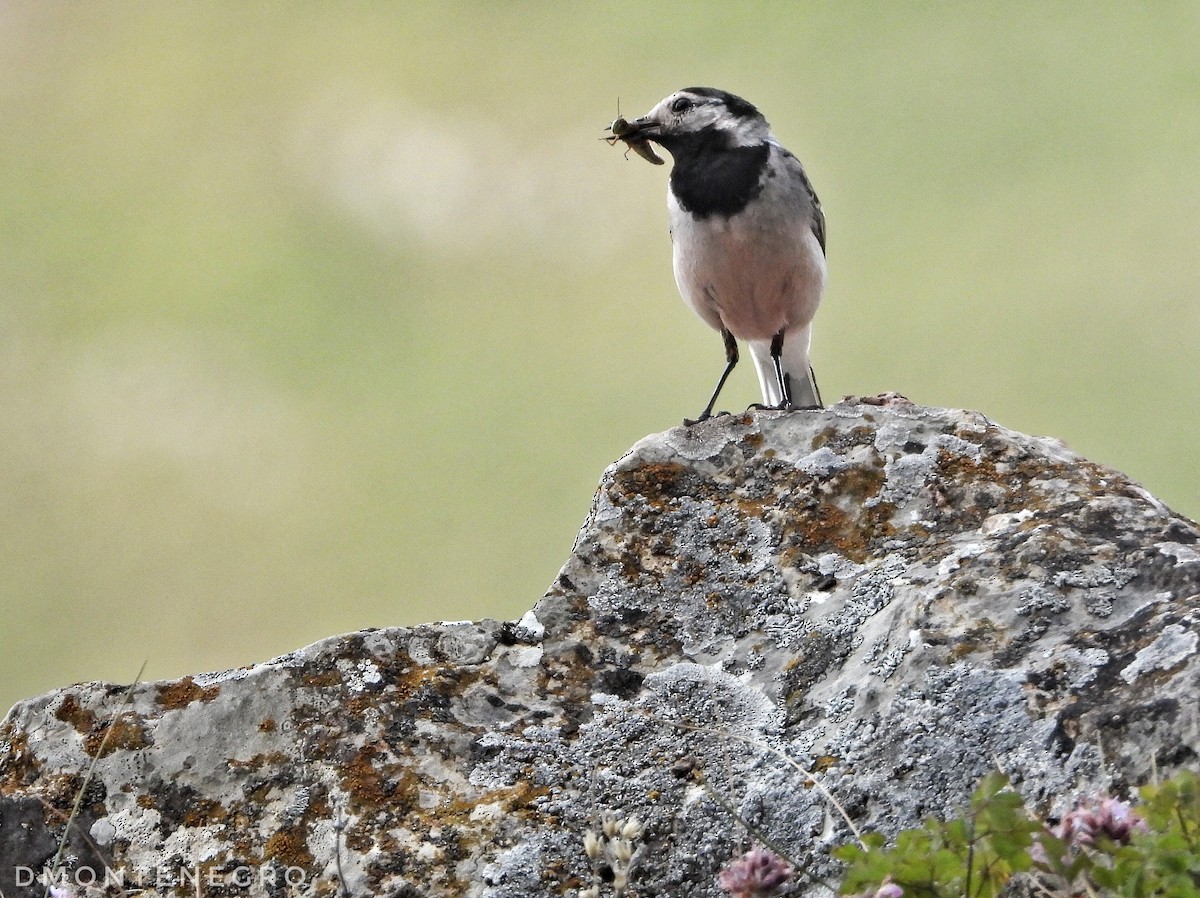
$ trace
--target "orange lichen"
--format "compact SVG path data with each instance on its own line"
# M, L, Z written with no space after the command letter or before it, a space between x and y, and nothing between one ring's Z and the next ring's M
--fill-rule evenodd
M194 827L226 823L230 816L229 811L217 801L208 799L197 799L185 812L182 818L183 825Z
M760 518L764 515L766 507L764 501L757 499L738 498L737 504L742 514L751 517L756 517Z
M664 508L681 494L680 481L686 470L682 464L675 462L662 462L643 465L633 469L619 472L614 478L613 489L609 491L614 504L620 504L625 496L639 495L645 498L654 508Z
M886 476L883 469L883 458L877 458L879 466L868 468L857 466L844 469L833 476L827 486L827 490L839 496L843 496L857 503L877 497L886 482Z
M405 804L411 804L416 799L417 783L410 776L400 783L402 768L393 762L388 762L385 752L372 745L365 745L341 768L341 786L350 794L353 804L367 808L375 808L401 801Z
M77 730L80 734L87 735L93 731L96 725L96 713L81 706L73 694L66 694L55 713L55 717L59 720L68 723Z
M289 827L278 831L268 838L263 850L264 858L276 861L284 866L308 869L314 864L314 858L308 847L303 830L298 827Z
M872 534L864 532L855 519L833 504L823 503L812 509L807 509L789 516L785 530L800 540L800 547L806 554L814 554L823 551L835 550L858 563L864 561L870 554L867 542Z
M259 770L265 767L283 767L290 763L288 756L282 752L277 751L265 754L259 753L247 759L226 758L225 762L231 769L244 770Z
M442 825L468 823L472 814L482 805L499 805L504 816L520 815L524 811L528 811L536 799L548 794L548 788L543 786L535 786L527 782L522 782L511 787L490 790L477 796L455 797L440 803L430 811L432 818L431 822Z
M220 687L214 686L205 688L197 685L191 676L186 676L176 682L157 686L158 702L166 710L177 710L197 701L208 703L215 699L220 693Z
M28 736L24 731L12 728L10 724L5 724L0 730L0 742L7 743L7 750L0 758L0 794L11 794L36 781L41 774L41 765L28 745Z
M479 669L466 669L445 665L426 665L411 664L406 667L392 672L391 678L394 682L396 690L394 701L406 702L420 693L431 691L442 694L457 693L473 683L480 677ZM375 704L375 699L365 696L364 707Z
M342 681L342 677L336 668L330 668L323 671L310 673L305 675L301 682L303 686L320 688L325 687L332 687L341 685Z
M821 755L816 758L812 766L812 771L818 773L823 773L839 762L840 758L830 755Z
M147 728L137 716L131 713L121 715L107 725L89 734L84 741L84 751L89 755L95 757L106 757L117 751L135 751L143 749L152 744Z
M968 455L952 453L943 447L938 452L936 461L939 478L943 481L962 485L979 480L991 482L1004 483L1004 478L993 459L984 457L977 460Z
M948 654L951 661L958 661L975 652L985 650L994 650L999 646L1001 639L1001 630L994 622L987 618L982 618L978 623L971 627L958 639L951 645Z

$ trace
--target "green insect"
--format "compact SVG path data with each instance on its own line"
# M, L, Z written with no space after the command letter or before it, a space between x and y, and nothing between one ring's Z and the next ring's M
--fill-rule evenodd
M630 149L644 159L656 165L664 164L664 160L657 154L647 139L636 136L631 136L637 129L621 116L618 108L618 117L607 127L612 136L603 138L612 146L618 141L623 141L627 144L626 157Z

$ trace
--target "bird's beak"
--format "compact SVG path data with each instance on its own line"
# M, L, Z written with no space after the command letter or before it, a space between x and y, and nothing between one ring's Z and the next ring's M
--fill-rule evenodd
M658 155L648 142L658 133L659 123L653 119L646 116L630 122L618 117L609 127L613 137L607 139L613 144L618 140L625 142L627 146L640 156L650 162L659 165L664 164L664 160Z
M639 137L645 139L651 139L658 133L660 126L656 119L646 116L626 123L626 131L629 135Z

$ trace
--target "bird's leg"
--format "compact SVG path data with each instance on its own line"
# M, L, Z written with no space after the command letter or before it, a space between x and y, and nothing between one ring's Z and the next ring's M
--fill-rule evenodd
M722 328L721 332L724 341L727 364L707 405L698 418L694 420L685 419L685 425L691 425L706 420L712 416L712 412L718 397L728 377L738 361L739 353L736 340L729 330Z
M791 410L793 406L790 385L790 375L785 375L782 369L781 357L786 330L782 329L773 337L770 348L770 354L775 372L779 383L782 400L779 409Z
M815 372L811 366L809 368L809 374L816 400L817 408L824 408L819 388L815 376Z

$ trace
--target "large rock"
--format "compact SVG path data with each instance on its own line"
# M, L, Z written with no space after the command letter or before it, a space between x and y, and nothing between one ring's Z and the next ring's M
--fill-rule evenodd
M125 688L96 683L68 688L16 705L0 729L0 887L8 898L41 891L20 886L52 860L77 794L83 799L62 855L70 883L124 873L126 883L191 895L198 894L284 894L288 882L331 896L342 879L351 896L558 896L621 878L622 863L585 855L584 836L606 816L635 816L630 895L717 895L714 872L749 841L749 825L822 877L834 869L825 852L849 834L826 789L860 826L891 830L958 807L982 775L998 764L1033 803L1048 808L1082 786L1125 787L1197 762L1200 557L1197 528L1122 475L1074 455L1056 441L1014 434L976 413L916 407L894 396L793 414L764 411L720 418L646 438L606 472L573 553L547 595L519 622L442 623L340 636L252 668ZM817 788L781 752L817 775Z

